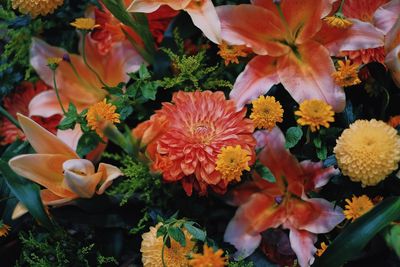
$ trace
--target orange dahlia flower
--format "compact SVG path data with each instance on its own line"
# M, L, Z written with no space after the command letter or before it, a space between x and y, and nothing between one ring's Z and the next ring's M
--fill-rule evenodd
M254 162L255 154L254 150L255 140L252 135L254 128L251 120L245 118L246 109L236 110L234 101L225 99L223 92L181 92L174 93L172 103L163 103L163 107L152 116L150 120L140 124L132 131L135 138L140 139L142 145L147 145L148 156L153 160L152 169L161 172L165 181L170 182L180 181L188 196L192 194L193 188L201 194L206 194L208 185L217 193L225 193L229 181L223 178L220 172L215 169L217 157L223 147L239 145L242 149L247 150L251 158L249 165Z

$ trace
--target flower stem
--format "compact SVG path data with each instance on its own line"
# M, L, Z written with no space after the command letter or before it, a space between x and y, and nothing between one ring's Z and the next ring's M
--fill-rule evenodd
M66 112L63 106L59 93L56 81L56 75L55 70L52 70L53 82L54 88L56 95L58 101L64 115L66 115Z
M1 106L0 107L0 114L7 118L7 119L19 129L22 130L22 129L18 121L6 110Z

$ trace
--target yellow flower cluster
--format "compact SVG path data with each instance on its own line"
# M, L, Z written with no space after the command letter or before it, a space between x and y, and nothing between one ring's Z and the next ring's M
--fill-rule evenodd
M239 144L235 147L231 146L223 147L217 157L216 166L216 170L222 174L222 178L229 182L233 180L240 181L243 170L250 170L248 163L251 159L250 154L248 151L241 148Z
M193 267L222 267L227 265L227 258L222 256L224 252L220 249L214 252L213 248L208 247L206 244L203 247L203 253L201 254L194 254L193 253L192 258L189 262L190 266Z
M315 99L310 100L306 100L300 104L299 110L294 113L298 116L297 123L302 126L309 125L311 130L313 132L320 129L320 126L325 126L323 127L329 128L329 122L334 122L334 112L332 109L332 107L323 101Z
M253 107L252 109L252 113L250 114L250 118L253 122L255 127L262 129L272 130L275 126L277 122L283 122L283 110L281 104L272 96L261 96L252 102Z
M329 26L333 27L340 28L344 29L350 27L353 23L349 20L344 17L344 16L339 15L335 15L333 16L328 16L323 19Z
M62 5L64 0L12 0L12 8L14 9L18 9L21 13L25 14L29 14L33 17L35 17L39 15L45 15L53 13L55 9Z

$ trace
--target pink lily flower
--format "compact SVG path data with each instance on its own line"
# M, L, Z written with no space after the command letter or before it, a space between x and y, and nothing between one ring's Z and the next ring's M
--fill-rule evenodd
M247 257L259 246L261 239L260 233L270 228L282 227L290 230L289 238L292 249L296 253L300 267L309 266L313 262L316 249L313 244L318 240L316 234L327 233L343 220L344 216L340 207L336 207L325 199L317 198L308 198L307 193L326 184L331 176L339 172L332 167L323 168L322 162L315 163L307 160L299 163L296 159L284 146L285 141L282 132L276 127L271 132L261 131L254 133L260 147L264 147L258 156L261 163L269 168L276 179L275 183L268 182L260 177L256 172L253 176L253 181L245 183L232 191L230 203L239 207L235 215L228 225L224 236L224 240L234 245L238 250L236 257Z
M205 36L213 42L219 44L221 41L221 25L217 14L214 6L211 0L133 0L127 10L130 12L137 12L150 13L155 11L162 5L166 5L170 6L173 10L183 10L187 12L191 18L195 26L196 26L203 32Z
M396 85L400 88L400 18L399 16L396 23L386 36L385 43L385 48L387 55L386 53L385 63L391 73L393 79Z
M19 122L27 139L38 154L27 154L16 156L9 161L10 167L18 174L45 187L40 193L44 205L58 205L65 204L77 198L91 198L95 193L100 194L104 193L105 189L111 185L112 181L122 175L122 172L116 167L110 164L100 163L96 172L93 163L86 159L82 159L66 144L31 119L21 114L17 114ZM12 217L17 218L27 212L26 208L19 202L13 213Z

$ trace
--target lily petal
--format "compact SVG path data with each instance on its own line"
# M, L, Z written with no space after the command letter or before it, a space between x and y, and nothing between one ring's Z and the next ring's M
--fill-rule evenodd
M400 45L396 46L391 52L386 55L385 62L386 65L389 69L391 73L393 79L397 86L400 87Z
M97 189L97 194L103 194L106 189L112 184L113 180L124 174L120 171L120 169L112 165L103 163L99 164L98 172L103 174L102 175L102 184L98 190Z
M44 189L40 191L41 198L44 205L57 206L59 206L67 203L73 200L75 198L69 198L61 197L55 194L51 191L47 189Z
M20 202L18 202L13 211L11 218L13 220L15 220L19 218L28 212L28 209Z
M373 17L373 22L375 26L386 34L392 28L396 21L399 17L400 11L400 1L398 0L393 0L378 8Z
M290 228L290 232L289 237L291 246L297 257L299 265L302 267L309 267L314 261L314 255L317 250L314 245L317 240L317 236L306 231L302 230L297 230L293 228Z
M332 106L335 112L341 112L345 106L345 95L343 89L334 83L334 81L331 75L335 70L333 63L329 55L328 50L318 43L313 41L310 41L299 46L298 47L298 54L290 53L278 59L278 69L279 79L286 89L297 102L300 103L308 99L319 99L324 101Z
M58 101L55 91L49 90L40 93L37 95L30 101L28 109L29 109L29 116L39 116L47 118L56 114L62 114L62 110ZM61 101L63 106L67 111L69 102L63 95L60 95Z
M322 162L313 162L309 160L305 160L300 163L302 170L302 176L304 176L305 184L304 183L305 192L311 191L322 187L327 184L330 178L335 175L339 175L340 171L332 166L324 169Z
M83 134L82 129L81 131L80 125L77 124L74 128L75 129L59 130L57 132L57 137L70 147L72 150L76 151L78 143L80 138Z
M233 89L230 94L230 99L235 100L238 110L246 104L257 98L261 95L263 95L268 92L273 85L279 83L279 79L276 67L277 59L273 57L267 56L256 56L246 65L245 69L237 78L234 85Z
M160 6L165 4L170 6L172 9L176 10L180 10L184 8L189 4L191 0L134 0L129 6L126 11L133 12L137 12L150 13L156 11Z
M66 155L54 154L26 154L12 158L9 162L10 167L18 174L24 177L45 187L54 193L62 197L75 197L75 194L70 191L63 183L64 178L63 173L62 164L70 158Z
M192 1L184 10L188 12L195 26L196 26L203 32L205 36L213 42L218 44L221 43L221 25L217 13L213 4L211 0L205 0L198 3L196 1Z
M74 158L80 158L68 145L64 143L54 135L35 122L31 119L23 115L18 113L17 116L20 124L27 139L37 153L44 154L60 154L65 156L63 157Z

